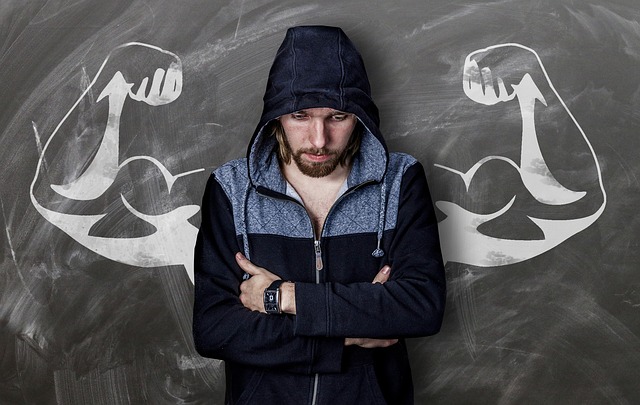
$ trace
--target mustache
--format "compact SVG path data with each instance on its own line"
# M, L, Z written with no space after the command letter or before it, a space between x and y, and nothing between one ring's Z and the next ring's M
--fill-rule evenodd
M314 155L337 155L337 151L328 149L326 148L306 148L298 150L296 154L299 156L303 154L304 153L306 153Z

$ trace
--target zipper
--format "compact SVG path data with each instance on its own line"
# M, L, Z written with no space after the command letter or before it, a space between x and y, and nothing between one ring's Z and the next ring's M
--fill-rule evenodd
M369 181L360 184L347 191L337 198L327 214L324 221L319 233L318 239L315 239L315 233L314 236L315 268L316 268L316 284L320 284L320 272L324 267L322 257L321 242L322 236L327 219L329 218L336 205L346 196L352 193L363 186L370 184L375 183L374 181ZM312 230L315 231L313 226L313 222L309 216L311 224ZM301 205L304 209L304 206L294 199L291 200Z
M320 271L322 271L324 267L322 257L321 240L325 225L334 208L346 195L350 194L360 187L373 182L365 182L342 194L334 203L327 214L321 229L320 230L318 239L316 239L314 234L314 245L316 276L316 284L320 284ZM319 378L319 374L317 372L314 376L312 399L311 405L316 405L317 399ZM311 224L313 230L313 223L309 217Z
M315 264L316 272L315 270L316 284L320 284L320 272L323 268L322 252L320 238L317 240L314 239ZM319 375L317 372L314 376L313 390L312 399L311 405L316 405L318 389Z
M320 273L319 273L323 268L323 264L321 246L320 240L314 240L315 259L316 277L316 283L317 285L320 281Z
M320 272L324 267L322 258L321 241L325 225L335 206L346 196L352 193L359 188L368 184L374 183L374 181L369 181L360 184L342 194L333 204L326 216L317 240L316 240L314 234L314 246L316 274L316 284L320 284ZM316 405L319 379L319 375L317 372L314 377L314 381L312 399L311 405ZM313 223L310 218L309 218L312 223L312 230L313 228Z
M323 269L322 253L321 250L320 240L315 240L314 243L316 263L316 270L319 271Z
M311 217L307 214L307 216L310 222L314 241L314 255L316 272L315 270L315 280L316 284L320 284L320 271L324 268L322 257L321 242L322 232L324 228L324 222L318 238L319 239L315 239L315 231ZM317 372L314 376L311 405L316 405L317 401L319 379L319 375ZM260 191L261 190L256 189L257 193L269 198L288 200L299 205L304 209L304 205L297 200L288 196L276 197ZM340 200L341 196L334 204L335 205ZM328 217L333 207L333 205L327 216ZM325 221L326 224L326 217Z
M316 373L314 378L314 382L313 391L312 401L311 405L316 405L317 399L318 386L319 374Z
M315 270L316 268L315 274L316 284L320 284L320 271L322 271L324 267L322 258L321 239L327 219L331 214L335 206L347 195L364 186L376 182L374 181L367 181L356 186L342 194L334 203L327 214L319 233L318 239L315 239L315 231L313 223L307 212L307 216L311 224L314 240ZM315 373L314 379L311 405L316 405L317 401L319 378L319 374ZM285 196L287 200L289 200L303 207L305 206L295 199ZM258 193L267 196L267 195L258 191ZM277 198L279 197L268 196L272 198Z

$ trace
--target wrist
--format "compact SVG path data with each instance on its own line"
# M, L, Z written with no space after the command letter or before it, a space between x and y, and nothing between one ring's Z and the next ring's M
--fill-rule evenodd
M280 289L281 305L281 309L282 313L285 313L295 315L296 313L295 287L295 283L287 281L280 285Z

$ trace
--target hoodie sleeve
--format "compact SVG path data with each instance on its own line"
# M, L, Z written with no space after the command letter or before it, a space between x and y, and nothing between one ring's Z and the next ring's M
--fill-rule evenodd
M386 338L419 337L437 333L441 325L446 297L445 278L435 215L422 165L417 163L407 169L402 179L396 230L388 250L391 269L391 278L385 284L358 283L344 284L328 282L320 284L296 283L296 300L297 314L295 322L295 336L306 336Z
M274 316L252 311L244 307L239 298L239 288L243 273L235 261L234 254L241 250L236 237L231 204L222 188L212 175L205 190L202 206L202 221L195 248L195 290L193 320L193 336L196 349L202 356L216 358L250 366L270 367L293 372L309 374L340 371L344 338L308 337L294 335L294 319L290 316Z

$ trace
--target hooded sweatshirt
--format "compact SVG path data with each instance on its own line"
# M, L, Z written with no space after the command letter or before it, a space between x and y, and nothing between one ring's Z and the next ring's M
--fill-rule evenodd
M226 404L413 404L413 384L404 338L432 335L440 329L445 299L445 279L434 212L422 165L409 155L388 152L379 127L379 118L361 56L341 28L310 26L290 28L276 55L267 84L262 115L248 147L246 158L229 162L214 171L205 190L202 207L202 220L195 251L195 294L193 331L196 348L202 356L225 360L226 380ZM360 147L353 159L345 187L327 215L318 239L303 203L282 175L277 155L278 144L270 129L270 122L283 115L313 107L325 107L354 114L364 127ZM295 283L296 315L269 315L245 309L239 298L239 287L245 276L233 257L240 250L255 264ZM399 339L398 343L386 348L344 347L346 337ZM385 264L391 265L390 279L383 284L371 284L374 277Z

